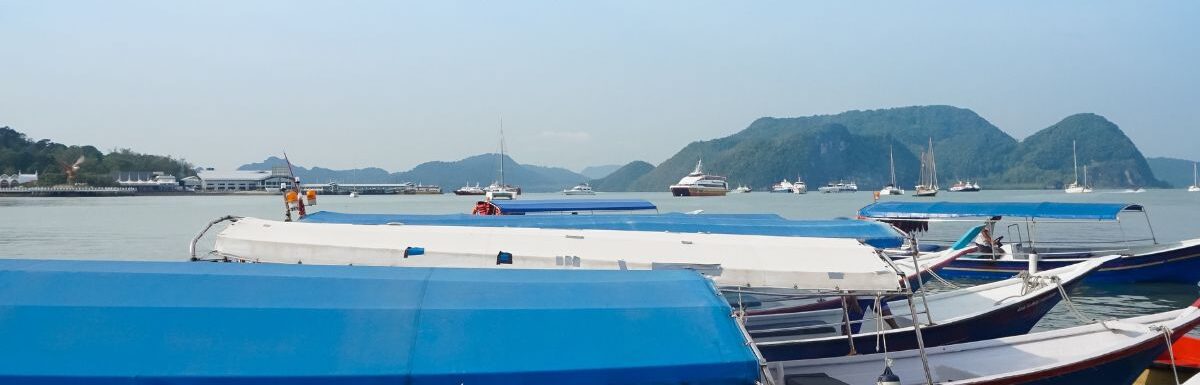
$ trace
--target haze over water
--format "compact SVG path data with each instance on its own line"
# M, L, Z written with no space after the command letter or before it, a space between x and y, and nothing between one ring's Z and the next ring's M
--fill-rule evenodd
M186 261L188 242L211 220L224 215L249 216L281 220L283 207L281 196L149 196L114 198L0 198L0 209L5 214L0 223L0 249L4 258L109 259ZM657 204L661 212L686 212L700 209L710 213L775 213L790 219L825 219L854 216L859 208L871 203L872 192L845 194L772 194L759 192L710 198L673 198L666 191L659 193L602 193L599 198L645 198ZM1056 191L985 191L978 193L941 193L938 201L1048 201L1071 202L1127 202L1144 204L1149 212L1159 243L1200 237L1194 221L1200 217L1200 193L1188 193L1182 190L1153 190L1137 194L1100 191L1092 194L1069 195ZM1125 285L1085 285L1075 290L1073 299L1088 316L1105 319L1152 313L1186 306L1200 296L1200 288L1195 284L1141 284ZM468 213L476 199L447 194L439 196L320 196L315 210L360 213L394 213L427 214ZM1039 240L1075 239L1106 241L1129 239L1147 238L1151 235L1141 214L1123 214L1119 225L1111 223L1040 224ZM1037 325L1040 330L1075 325L1079 322L1061 304ZM955 237L966 224L946 223L934 225L926 239L947 239ZM212 235L224 225L219 225L200 242L200 252L211 250ZM559 194L526 194L523 199L564 198ZM891 200L916 200L908 196L884 198ZM1011 238L1017 236L999 229L997 233Z

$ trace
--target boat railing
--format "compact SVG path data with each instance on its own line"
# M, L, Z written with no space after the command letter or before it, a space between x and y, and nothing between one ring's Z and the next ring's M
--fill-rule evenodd
M209 230L216 224L227 221L235 222L241 219L243 217L230 215L226 215L213 220L208 223L189 243L189 255L191 260L195 261L199 260L196 254L197 245L200 240L205 234Z

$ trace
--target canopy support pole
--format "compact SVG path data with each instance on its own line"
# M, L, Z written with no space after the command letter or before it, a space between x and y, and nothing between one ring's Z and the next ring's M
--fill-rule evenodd
M924 307L927 318L927 325L933 325L930 308L929 309L925 293L926 291L917 257L914 255L912 259L914 264L913 268L917 276L916 278L918 286L918 290L921 296L921 300ZM918 317L917 313L912 313L914 324L918 323L917 321Z
M914 329L918 346L919 354L922 364L927 385L933 385L932 377L924 344L920 325L918 321L913 323ZM916 317L916 310L911 291L911 289L909 295L905 296L909 306L910 312L914 317L914 322Z
M1143 207L1142 212L1146 220L1153 242L1156 246L1158 244L1154 230L1150 220L1148 210Z

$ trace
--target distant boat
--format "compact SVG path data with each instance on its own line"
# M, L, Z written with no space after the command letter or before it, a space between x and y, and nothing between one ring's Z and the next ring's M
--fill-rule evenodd
M791 183L785 178L779 183L773 185L769 191L769 192L774 193L793 193L793 184Z
M936 162L933 148L932 139L930 137L928 151L922 154L922 159L920 179L919 183L915 188L915 196L920 197L933 197L938 193L939 189L937 178Z
M966 181L958 180L948 191L955 192L977 192L982 190L978 183L975 183L970 181Z
M1200 179L1197 178L1197 165L1194 161L1193 166L1193 174L1194 180L1193 185L1189 186L1187 191L1192 192L1200 192Z
M733 190L733 192L738 193L749 193L752 191L751 188L744 185L738 185L740 186Z
M706 175L702 169L702 160L699 160L693 172L684 177L676 184L670 186L669 189L673 196L723 196L727 194L728 190L728 184L725 178L720 176Z
M1076 142L1073 140L1073 160L1075 171L1075 181L1069 185L1064 191L1069 194L1080 193L1091 193L1092 189L1087 184L1087 165L1084 166L1084 184L1079 184L1079 177L1077 155L1076 146Z
M834 193L853 192L857 192L858 188L856 184L852 182L847 183L847 182L840 181L835 183L834 182L830 182L825 185L818 188L818 191L822 193Z
M589 184L585 183L581 183L569 189L561 191L564 195L595 195L594 191Z
M521 193L520 188L506 184L504 178L505 146L503 132L503 121L501 118L500 123L500 143L499 166L498 180L484 189L487 199L513 199Z
M473 186L469 185L465 185L462 187L454 191L454 195L467 196L474 196L485 195L486 191L480 187L478 183Z
M896 177L894 165L894 158L892 149L889 145L889 159L890 179L890 183L880 190L879 195L902 195L906 192L899 187L896 181Z
M351 191L349 194L349 197L352 198L357 198L359 195L359 193L355 191Z
M796 194L806 194L808 190L805 182L803 182L798 176L797 182L793 183L792 192Z

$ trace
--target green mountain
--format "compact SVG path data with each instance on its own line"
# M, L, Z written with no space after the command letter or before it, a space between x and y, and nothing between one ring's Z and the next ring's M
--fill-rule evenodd
M64 166L71 165L82 158L74 183L87 183L94 186L115 186L117 172L148 172L159 171L174 175L180 178L194 175L193 167L184 160L170 157L137 153L129 149L117 149L105 153L90 145L66 145L43 139L35 141L24 134L8 127L0 127L0 173L9 174L20 172L39 174L38 185L47 186L66 183L67 179Z
M1083 166L1087 166L1088 184L1101 188L1118 188L1138 186L1151 187L1168 187L1165 183L1156 179L1146 160L1134 144L1115 124L1096 114L1085 113L1073 115L1023 140L1015 151L1009 155L1009 167L1004 173L988 180L992 184L1031 188L1044 187L1059 188L1076 180L1072 155L1072 141L1076 145L1080 170L1079 179L1083 179Z
M434 161L423 163L408 171L391 173L375 167L345 170L333 170L319 167L307 168L293 164L294 173L305 183L326 183L330 182L353 183L393 183L410 182L432 185L438 185L448 192L465 184L481 183L484 187L497 179L499 167L498 154L483 154L452 162ZM562 168L519 164L506 155L504 156L505 183L521 186L524 191L533 192L557 192L589 179L581 175ZM243 165L238 169L268 169L274 166L285 165L285 160L275 157L270 157L262 162Z
M590 181L593 190L606 192L619 191L631 191L631 183L656 168L652 164L642 161L633 161L621 167L602 178Z
M898 184L909 190L917 181L920 167L919 154L933 141L941 185L948 186L958 179L977 180L987 188L1036 188L1061 185L1071 173L1070 138L1079 139L1081 164L1089 164L1093 185L1102 188L1115 188L1133 185L1152 187L1164 186L1153 175L1141 154L1128 138L1112 123L1095 114L1075 115L1019 142L970 110L948 106L916 106L794 118L760 118L743 130L728 137L691 143L648 173L633 180L622 181L612 177L603 180L615 186L626 185L633 191L661 191L692 170L698 160L703 159L706 173L727 176L732 185L745 184L760 190L784 178L791 180L799 176L812 187L839 180L856 181L862 189L877 189L888 182L888 150L894 151Z
M1174 158L1162 157L1146 158L1146 160L1149 166L1155 176L1175 188L1186 188L1194 183L1193 172L1193 167L1194 161Z

